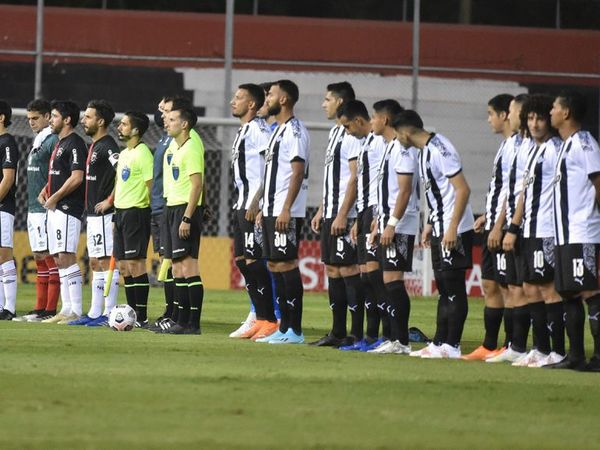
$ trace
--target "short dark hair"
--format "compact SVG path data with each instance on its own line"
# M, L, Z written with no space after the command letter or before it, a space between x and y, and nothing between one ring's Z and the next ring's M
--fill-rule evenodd
M238 89L246 90L256 105L256 109L260 109L264 103L265 99L265 92L263 88L260 85L249 83L238 85Z
M327 85L327 91L331 92L335 96L342 99L343 103L355 99L355 93L353 88L351 84L346 81L334 83Z
M177 108L173 107L172 111L179 111L181 119L187 122L189 126L188 130L193 129L197 122L198 118L196 113L192 107L182 108Z
M296 104L299 99L299 90L297 85L291 80L283 79L284 80L279 80L274 83L282 90L286 93L288 97L291 102L292 106Z
M369 119L369 114L367 109L365 105L362 101L358 100L349 100L348 102L344 102L338 110L338 118L344 116L349 120L353 120L358 117L360 117L368 121Z
M172 106L172 110L177 110L182 109L193 108L193 106L192 102L189 98L182 96L174 96L171 101L172 101L173 105Z
M35 99L30 101L26 107L27 111L32 112L37 112L43 114L49 114L51 111L51 107L50 102L42 99Z
M108 128L112 122L115 116L115 113L112 106L105 100L92 100L88 102L87 107L91 108L96 110L96 115L104 120L106 129Z
M4 126L7 127L11 125L12 111L11 107L10 106L6 101L2 100L0 100L0 115L4 115Z
M394 128L398 128L407 126L412 127L419 129L423 129L424 125L422 120L420 116L416 111L412 110L403 110L394 117L392 124Z
M578 123L582 123L585 118L587 111L587 104L585 96L578 92L574 91L561 91L556 98L561 105L565 108L569 109L570 114L574 121Z
M74 129L77 125L79 120L80 114L80 109L78 105L72 101L68 100L55 100L51 102L51 110L55 110L59 112L63 119L70 117L70 124Z
M538 93L530 95L527 100L523 105L522 110L522 116L525 121L525 125L526 135L530 137L531 135L528 128L527 123L528 116L530 113L534 113L543 118L547 123L551 133L556 135L556 130L552 128L551 121L550 112L552 108L554 99L551 95Z
M273 82L264 82L259 84L259 86L263 89L265 93L269 93L268 92L273 84L276 84Z
M373 105L373 109L378 113L386 115L390 121L390 125L392 123L396 115L405 110L396 100L392 99L385 99L375 102Z
M488 106L493 109L497 113L505 112L504 113L508 114L509 110L510 103L514 98L514 96L510 94L500 94L495 96L488 101Z
M150 121L146 114L138 111L129 111L124 114L129 118L132 128L137 128L139 133L139 137L141 138L147 130L149 126Z

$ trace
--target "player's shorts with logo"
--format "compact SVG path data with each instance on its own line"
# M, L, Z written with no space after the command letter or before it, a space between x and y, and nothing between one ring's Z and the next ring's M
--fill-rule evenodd
M492 280L502 285L506 285L506 255L502 250L494 251L490 250L487 244L489 233L487 230L483 235L482 256L482 279Z
M203 223L204 206L197 206L190 220L190 231L188 239L182 239L179 235L179 231L185 212L187 205L167 206L166 226L168 233L165 239L164 246L164 257L175 260L189 256L194 259L198 259Z
M392 243L388 246L384 247L380 242L377 246L377 254L383 271L391 271L412 272L412 267L413 255L415 239L415 235L409 235L400 233L396 233ZM380 239L381 235L377 237Z
M276 217L263 217L262 221L263 245L262 247L263 255L268 261L284 261L298 259L298 251L300 240L300 235L303 219L299 218L291 218L286 232L279 232L275 230Z
M234 257L243 257L247 259L257 259L261 258L262 252L262 230L255 226L254 222L247 221L245 217L246 210L243 209L234 211L233 221L234 241Z
M521 250L523 237L519 235L515 242L515 249L510 252L505 252L506 266L506 283L509 285L518 286L522 286L523 280L523 266Z
M546 284L554 280L555 248L554 237L548 237L546 238L523 238L521 246L521 260L523 277L523 281L532 284Z
M47 214L47 229L48 235L49 253L53 255L60 253L76 253L79 241L82 223L80 219L56 209L54 210L49 210Z
M32 252L44 252L48 251L47 217L47 212L35 212L33 213L28 213L27 218L28 236Z
M377 262L379 261L377 254L377 243L369 244L371 225L373 218L373 209L369 207L363 211L358 213L357 218L357 259L359 264L365 264L370 261Z
M108 257L113 254L113 219L114 213L94 216L87 215L87 247L89 257L99 258Z
M4 211L0 211L0 247L13 248L14 223L14 215Z
M356 246L352 241L350 237L350 231L353 223L347 223L346 229L342 235L336 236L331 235L331 227L334 219L324 219L321 224L320 239L321 259L324 264L335 265L339 266L357 264Z
M472 268L472 249L474 232L471 230L458 234L455 247L450 250L442 249L441 243L443 238L439 237L431 236L430 240L431 246L431 256L433 269L442 271L455 270L464 270Z
M166 213L166 208L159 213L151 214L151 221L150 225L151 229L151 235L154 253L157 253L161 256L163 256L164 250L162 243L162 236L165 230L163 230Z
M560 245L555 247L555 285L556 289L559 293L566 292L578 292L598 289L598 254L600 247L598 244L587 244L575 243L571 244Z
M147 251L150 235L150 208L131 208L127 209L117 209L114 214L114 232L113 253L115 257L120 260L143 259L147 258Z

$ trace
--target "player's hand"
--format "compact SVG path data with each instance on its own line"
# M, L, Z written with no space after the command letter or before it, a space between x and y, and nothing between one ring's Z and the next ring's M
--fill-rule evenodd
M444 250L448 251L454 249L456 245L457 241L457 233L456 229L448 229L444 234L441 244L442 250Z
M49 196L51 197L48 197L43 205L43 206L45 209L54 211L56 208L58 200L53 197L55 196Z
M178 230L179 236L182 240L186 240L189 238L190 234L191 224L183 222L181 222Z
M334 236L340 236L345 234L347 225L347 219L345 216L339 215L333 220L331 227L331 235Z
M252 201L245 214L245 219L249 222L254 222L259 211L258 202L256 202Z
M380 238L380 244L385 247L386 247L392 244L395 234L395 227L390 225L387 225L384 230Z
M373 219L370 226L370 232L367 240L369 245L372 246L375 242L377 238L378 234L378 223L377 219Z
M355 244L357 243L358 225L358 224L356 221L351 228L350 233L350 237L352 242Z
M502 246L502 230L494 226L490 231L488 235L487 245L490 250L499 250Z
M256 215L254 222L257 228L258 227L260 230L262 227L262 223L263 215L262 211L258 211L258 212Z
M502 249L506 252L512 252L516 249L515 248L517 237L515 234L507 232L504 237L504 238L502 242Z
M474 231L477 233L482 233L484 232L485 224L485 215L481 215L475 220L474 225Z
M430 248L430 239L432 231L432 225L430 224L426 224L422 232L421 237L421 246L424 248Z
M290 211L286 209L282 209L282 211L278 217L276 218L275 227L276 231L281 232L279 233L286 232L288 229L291 218L290 213Z
M112 202L107 199L105 199L95 205L94 210L97 214L104 214L105 211L109 210L112 206Z
M46 201L48 198L48 194L46 189L45 188L39 193L38 197L38 201L42 206L45 205Z
M311 221L311 228L313 232L318 233L320 232L322 217L321 209L319 209Z

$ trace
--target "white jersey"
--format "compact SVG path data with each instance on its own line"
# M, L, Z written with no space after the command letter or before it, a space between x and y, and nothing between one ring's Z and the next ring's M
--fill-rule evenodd
M460 156L449 140L442 135L433 133L424 148L420 151L419 164L420 175L424 188L429 209L429 222L432 226L432 232L434 237L442 237L450 224L455 204L456 193L449 179L463 171ZM459 234L473 229L474 221L471 206L467 203L457 229Z
M508 144L508 139L503 140L495 157L493 165L492 176L489 185L488 192L486 198L486 215L485 230L491 230L498 220L505 200L508 189L508 185L510 166L510 158Z
M518 198L522 190L523 184L523 175L527 162L530 153L535 146L532 140L528 138L524 138L519 134L515 134L508 139L510 155L510 170L507 190L506 213L506 224L510 224L516 208Z
M536 146L529 156L523 176L524 202L524 209L522 229L524 238L547 238L554 237L553 204L553 196L554 176L557 154L562 142L559 137L553 137L540 145Z
M580 130L572 135L562 144L557 157L557 163L555 168L554 191L554 215L556 244L561 245L575 243L600 244L600 209L597 202L595 189L589 178L592 174L600 174L600 149L598 144L589 132Z
M418 234L419 218L419 160L418 151L415 147L404 148L397 139L393 139L387 145L379 166L378 178L378 217L379 231L383 232L388 221L393 213L399 192L399 188L397 175L412 175L412 183L409 201L403 216L399 220L395 228L395 232L410 235Z
M346 132L345 128L341 125L337 125L330 130L328 144L325 157L323 185L323 217L327 219L333 218L337 216L338 212L344 201L351 174L349 164L350 161L356 161L361 147L361 141ZM356 210L354 204L348 212L348 217L352 218L356 217Z
M264 172L264 155L267 149L271 133L270 126L262 119L256 117L240 127L233 142L231 159L233 174L233 180L236 194L233 208L237 210L248 209L256 193L261 185Z
M305 163L304 177L299 191L290 210L292 218L305 218L308 187L309 159L309 147L310 141L308 132L303 123L293 116L284 123L279 125L273 133L270 139L266 156L266 162L264 178L264 189L262 210L265 217L277 217L281 212L287 195L292 173L292 162L301 161Z
M357 201L356 205L358 213L364 211L367 207L377 205L378 188L377 177L380 162L386 147L383 137L370 132L368 136L363 140L357 160Z

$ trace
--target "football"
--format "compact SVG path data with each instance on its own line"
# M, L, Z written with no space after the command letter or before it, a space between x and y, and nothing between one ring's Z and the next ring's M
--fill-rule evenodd
M136 319L137 319L135 310L126 304L119 304L114 307L111 312L109 316L109 324L110 328L116 331L131 331L135 326Z

